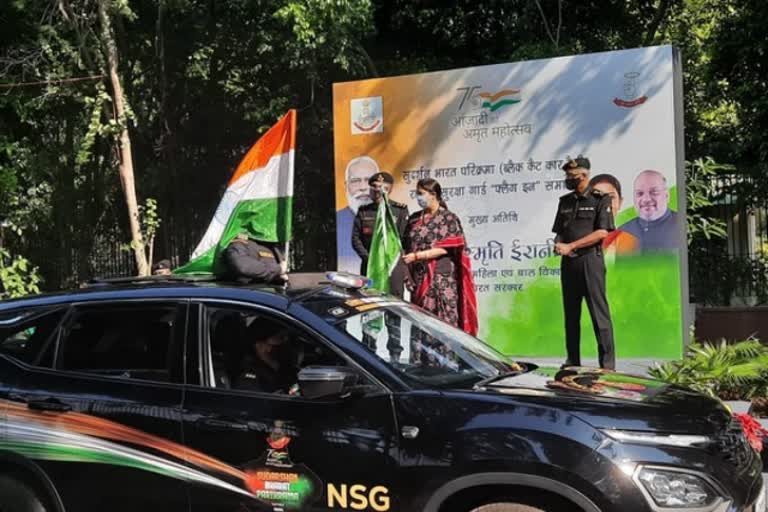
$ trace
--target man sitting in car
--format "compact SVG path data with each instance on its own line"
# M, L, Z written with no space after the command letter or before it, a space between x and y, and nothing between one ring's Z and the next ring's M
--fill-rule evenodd
M234 389L249 390L270 393L295 393L298 373L294 348L290 345L289 331L278 324L271 322L265 322L255 319L247 329L246 339L252 340L250 350L244 358L242 369L235 383Z

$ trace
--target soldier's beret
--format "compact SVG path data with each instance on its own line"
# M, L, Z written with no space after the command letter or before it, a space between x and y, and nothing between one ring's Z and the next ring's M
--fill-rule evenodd
M378 172L370 177L368 182L371 186L375 183L379 182L380 183L387 183L393 186L394 182L394 178L390 173L386 172Z
M591 166L589 159L580 155L574 159L574 158L567 157L565 163L562 168L563 171L567 171L571 169L580 168L590 170Z

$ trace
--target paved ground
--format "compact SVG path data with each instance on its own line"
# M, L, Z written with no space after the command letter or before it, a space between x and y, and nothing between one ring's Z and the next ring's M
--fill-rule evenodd
M649 359L619 359L617 362L617 370L623 372L640 375L645 375L647 371L657 360ZM541 358L521 357L517 358L512 355L512 359L531 362L541 366L559 366L565 361L560 358ZM597 359L582 359L582 366L598 366Z

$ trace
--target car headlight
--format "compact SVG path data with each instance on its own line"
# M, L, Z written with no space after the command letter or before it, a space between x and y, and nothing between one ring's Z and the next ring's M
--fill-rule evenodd
M659 507L672 508L704 508L711 505L720 498L713 488L701 477L688 473L676 471L671 471L655 468L641 468L636 475L636 479Z
M683 435L671 434L667 435L633 431L613 430L607 429L602 431L614 440L628 443L647 444L688 447L707 444L711 441L710 437L699 435Z

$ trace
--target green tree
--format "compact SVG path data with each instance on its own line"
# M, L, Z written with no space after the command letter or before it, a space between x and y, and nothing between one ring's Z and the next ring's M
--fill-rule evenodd
M768 14L768 4L758 0L746 0L739 2L729 2L729 8L713 31L714 42L711 54L710 75L717 86L716 96L729 108L715 117L726 124L728 130L723 130L723 145L737 168L747 179L738 188L737 193L750 205L768 206L768 175L765 171L765 163L768 158L768 70L765 65L768 42L761 22Z
M41 280L37 268L32 266L30 262L25 258L19 255L13 256L7 251L0 246L0 300L20 297L41 292L39 286Z
M734 168L732 165L717 164L710 156L686 163L686 181L687 203L688 237L689 246L694 240L701 238L708 240L715 238L725 238L727 234L725 221L712 215L706 211L715 205L714 198L719 195L716 178L721 171L732 172Z
M47 287L69 286L96 273L112 273L133 265L119 249L144 222L128 212L126 189L117 177L126 159L123 135L129 136L137 197L157 198L158 225L151 252L167 257L186 259L207 226L231 172L247 147L289 107L299 108L299 144L297 155L295 241L292 247L293 268L331 268L335 263L334 226L331 84L341 81L666 43L680 47L684 58L686 155L690 161L735 163L735 173L749 170L759 186L767 180L757 171L765 155L764 69L758 67L765 44L759 24L766 7L756 0L607 0L603 2L576 2L561 0L449 0L445 1L373 0L15 0L0 3L0 148L0 218L12 218L24 228L24 237L15 237L8 249L39 263ZM696 178L689 194L694 235L720 233L710 227L706 177L693 165ZM125 108L118 112L109 49L113 49ZM754 202L763 201L766 193L749 193Z
M161 220L158 214L158 208L157 201L153 198L146 198L144 204L139 207L141 222L141 230L142 240L145 240L146 259L150 267L153 263L154 253L154 243L157 232L161 224Z
M314 196L329 185L330 141L330 79L365 66L360 40L371 29L369 1L310 2L229 0L225 2L152 0L109 1L63 0L36 2L17 1L0 5L0 20L10 23L0 39L0 69L9 94L0 96L0 147L10 147L1 157L3 190L20 194L32 187L51 191L47 203L28 220L31 228L26 239L16 241L20 249L45 255L43 271L52 287L72 285L74 274L83 278L110 266L108 259L120 260L122 256L113 252L132 231L138 216L126 212L126 190L113 172L125 163L125 134L130 137L138 195L160 197L158 216L168 220L158 231L156 250L186 258L205 228L230 173L246 147L290 107L300 106L300 129L304 140L298 158L304 172L296 191L299 231L293 255L316 266L331 267L332 247L312 250L312 239L325 242L323 233L333 229L332 218L313 215L310 204L333 209L331 195ZM123 113L117 111L109 48L120 57L118 78L126 99Z
M132 148L128 125L129 120L128 116L129 110L123 88L119 57L113 27L113 17L118 16L129 17L133 15L126 1L98 0L99 41L102 52L106 57L105 68L112 89L111 100L114 106L114 116L108 121L117 133L118 166L120 179L125 198L132 239L131 244L133 248L139 275L148 275L150 270L145 249L145 242L141 230L141 220L136 191Z
M41 279L37 268L32 266L30 262L22 256L11 254L5 247L6 236L10 234L21 235L21 229L7 220L3 220L0 224L0 300L21 297L26 295L40 292L39 286Z

